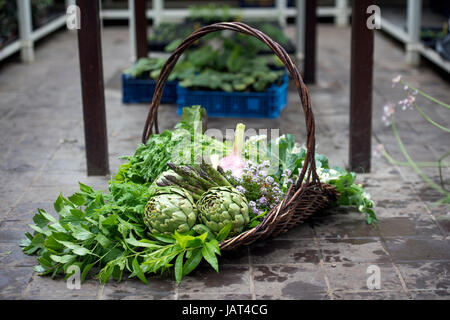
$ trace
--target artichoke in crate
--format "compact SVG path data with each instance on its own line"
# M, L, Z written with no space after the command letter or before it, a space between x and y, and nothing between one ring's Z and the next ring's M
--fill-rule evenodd
M248 202L244 195L232 187L228 186L211 188L206 192L205 192L197 203L197 207L199 212L199 220L209 228L216 234L226 225L230 222L232 222L232 226L229 235L233 236L242 232L244 228L249 222L249 215Z
M187 232L195 225L197 217L197 209L193 199L189 192L184 189L175 187L169 187L157 190L147 203L145 207L145 211L144 222L149 229L151 233L168 234L173 234L175 230L180 233Z

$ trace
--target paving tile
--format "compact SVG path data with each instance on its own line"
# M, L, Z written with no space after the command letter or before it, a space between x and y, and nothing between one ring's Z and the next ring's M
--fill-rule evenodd
M30 280L31 280L32 272L31 268L25 267L3 267L3 265L0 269L0 294L7 296L19 296L26 287Z
M22 239L25 239L25 233L34 231L28 226L32 222L30 221L12 220L9 220L1 222L0 227L0 243L12 243L19 244Z
M435 260L450 260L450 247L448 241L439 239L428 239L406 238L390 238L386 240L386 245L390 254L394 261Z
M261 264L284 263L319 263L319 252L315 246L313 240L289 240L267 239L269 240L258 241L250 246L251 263L255 265Z
M276 240L310 240L314 238L314 233L313 229L310 224L310 219L308 219L308 220L296 226L284 233L277 236Z
M148 286L137 279L127 279L119 283L114 281L110 281L104 286L101 298L103 300L109 299L116 300L129 300L144 299L146 300L175 299L175 281L170 276L164 277L154 277L148 277Z
M437 216L436 219L439 225L447 234L448 235L450 235L450 214L444 214Z
M324 262L330 263L345 262L364 262L379 263L388 262L389 258L380 241L375 239L319 239L319 245Z
M327 211L310 219L310 223L313 227L315 234L318 238L376 238L380 236L376 226L367 224L364 214L362 214L353 209L340 207L327 210Z
M34 274L32 279L23 294L23 298L29 300L82 300L92 300L97 298L100 285L99 280L90 279L80 284L80 289L70 289L62 276L58 276L53 279L47 276L41 276Z
M427 289L428 290L432 289L437 290L450 290L450 262L409 262L407 263L398 263L397 265L406 283L407 288L412 291L415 290Z
M331 288L334 292L339 291L387 291L385 290L394 291L402 291L403 289L399 278L392 264L380 263L351 263L347 262L345 263L325 263L324 265ZM368 279L373 275L373 271L367 268L376 266L380 271L380 289L370 289L367 284Z
M420 291L410 291L411 295L414 300L450 300L450 291L446 290L422 290Z
M236 265L248 265L249 263L249 247L247 246L242 246L238 248L233 250L222 250L220 256L218 256L219 265L227 264Z
M187 292L191 293L236 294L250 294L250 275L248 266L237 266L223 265L219 267L219 273L215 273L217 272L209 266L203 264L183 279L179 286L178 291L180 295Z
M327 292L327 288L324 276L321 269L318 265L310 263L304 263L299 265L282 265L260 266L255 266L253 270L254 288L256 296L263 299L308 299L309 296L312 299Z
M424 238L443 235L439 227L430 217L426 216L421 216L417 218L403 216L401 217L384 217L379 221L378 225L380 232L383 237L405 237L409 236L418 237L424 237Z
M32 267L38 264L35 256L31 256L27 255L22 252L22 248L16 243L0 243L0 267Z
M253 295L249 294L236 294L230 293L226 294L216 293L198 293L186 292L178 295L178 300L251 300Z
M337 292L333 294L334 300L409 300L408 296L405 292L401 291L372 291L368 292Z

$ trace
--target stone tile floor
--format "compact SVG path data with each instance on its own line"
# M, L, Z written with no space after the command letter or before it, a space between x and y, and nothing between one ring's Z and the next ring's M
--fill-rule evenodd
M154 277L147 286L135 280L127 280L119 284L111 282L101 286L95 279L86 281L80 290L69 290L62 278L54 280L32 273L35 258L23 255L18 245L32 220L33 213L40 207L51 211L52 204L60 192L67 195L77 190L77 180L105 190L108 177L87 177L85 171L84 144L76 34L62 30L41 42L36 51L36 62L24 65L12 58L0 66L0 299L450 299L450 216L448 209L431 205L439 196L408 168L389 165L387 161L374 155L372 173L359 175L358 179L372 195L380 221L376 227L367 225L362 215L352 209L340 208L326 211L278 238L260 242L233 252L224 252L221 261L221 272L217 274L205 264L177 286L170 276ZM321 24L318 39L318 84L310 86L317 127L317 151L328 155L333 165L346 166L348 150L348 129L350 29ZM123 27L106 27L103 31L104 72L111 172L115 172L120 164L118 156L132 153L139 141L148 105L121 105L120 71L129 66L128 30ZM389 101L398 101L406 95L402 88L392 88L390 79L401 73L408 81L443 101L450 102L450 84L427 65L417 68L408 67L404 62L403 49L381 34L376 34L373 128L373 149L380 142L398 159L402 160L391 131L381 122L382 106ZM406 111L397 113L400 133L415 160L433 161L450 147L448 136L428 126L416 112ZM299 142L305 139L303 120L295 90L291 87L288 107L275 120L245 119L249 128L280 128L281 133L295 133ZM450 119L444 109L420 99L420 104L429 115L443 125L450 126ZM163 129L172 127L179 119L174 104L160 107L160 122ZM376 291L367 288L368 267L372 265L379 266L381 274L381 288ZM226 118L211 118L208 126L221 129L233 128L240 119ZM437 169L426 169L426 173L437 181Z

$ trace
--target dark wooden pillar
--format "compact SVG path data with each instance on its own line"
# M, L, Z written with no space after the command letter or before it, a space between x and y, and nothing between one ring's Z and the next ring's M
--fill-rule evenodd
M148 49L147 30L146 7L146 0L134 0L135 29L136 35L136 59L148 56Z
M315 83L316 81L316 33L317 17L316 13L317 9L317 0L305 0L305 15L306 19L305 24L305 45L304 68L304 79L305 83L310 84Z
M105 107L101 41L99 11L99 1L85 0L77 0L76 2L80 10L80 28L78 31L78 40L80 67L81 84L83 108L87 169L88 175L105 175L109 173L108 151Z
M371 164L371 138L372 120L372 95L373 73L374 30L367 27L367 21L370 14L367 13L368 6L375 4L375 0L356 0L353 2L352 21L351 62L351 86L350 109L350 127L349 165L351 170L358 172L369 172Z

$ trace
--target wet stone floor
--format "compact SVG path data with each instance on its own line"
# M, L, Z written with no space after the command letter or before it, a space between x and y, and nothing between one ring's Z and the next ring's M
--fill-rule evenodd
M0 65L0 299L450 299L450 214L447 209L432 205L440 196L431 189L409 168L390 165L384 158L376 156L375 148L381 142L396 159L403 161L391 130L381 120L383 105L390 101L395 102L405 98L403 88L392 88L391 79L399 73L412 84L446 102L450 101L450 85L426 63L415 69L405 64L403 49L380 32L376 34L373 110L373 148L372 169L370 173L358 175L358 181L365 186L375 202L379 223L375 226L367 225L363 216L353 209L345 208L330 209L314 216L307 222L278 237L222 254L219 274L206 265L202 265L177 287L172 275L151 277L147 286L136 280L126 280L121 283L109 282L102 286L94 278L83 283L80 290L69 290L63 278L52 279L39 276L31 270L36 263L36 258L24 255L18 245L38 207L52 212L52 204L60 192L67 196L76 190L79 181L103 190L107 187L108 177L86 177L86 169L76 34L62 30L37 45L35 63L21 64L16 57ZM318 35L318 83L310 86L316 122L317 151L328 156L332 165L346 166L348 162L348 134L350 55L350 29L320 24ZM132 153L139 142L148 106L144 104L122 105L121 100L120 72L129 66L128 30L123 27L105 27L102 32L107 120L111 172L115 172L122 161L117 157ZM434 161L449 148L449 137L428 125L415 111L400 111L397 116L400 135L413 158L418 161ZM305 140L303 116L295 89L291 82L289 103L278 119L209 118L209 128L234 128L237 122L244 120L248 128L279 128L281 133L295 133L298 142ZM424 100L420 100L421 108L442 125L450 126L448 112ZM159 118L161 127L170 129L179 119L175 105L161 105ZM371 288L371 276L374 270L380 274L380 288ZM435 168L423 169L434 181L438 181L438 173Z

